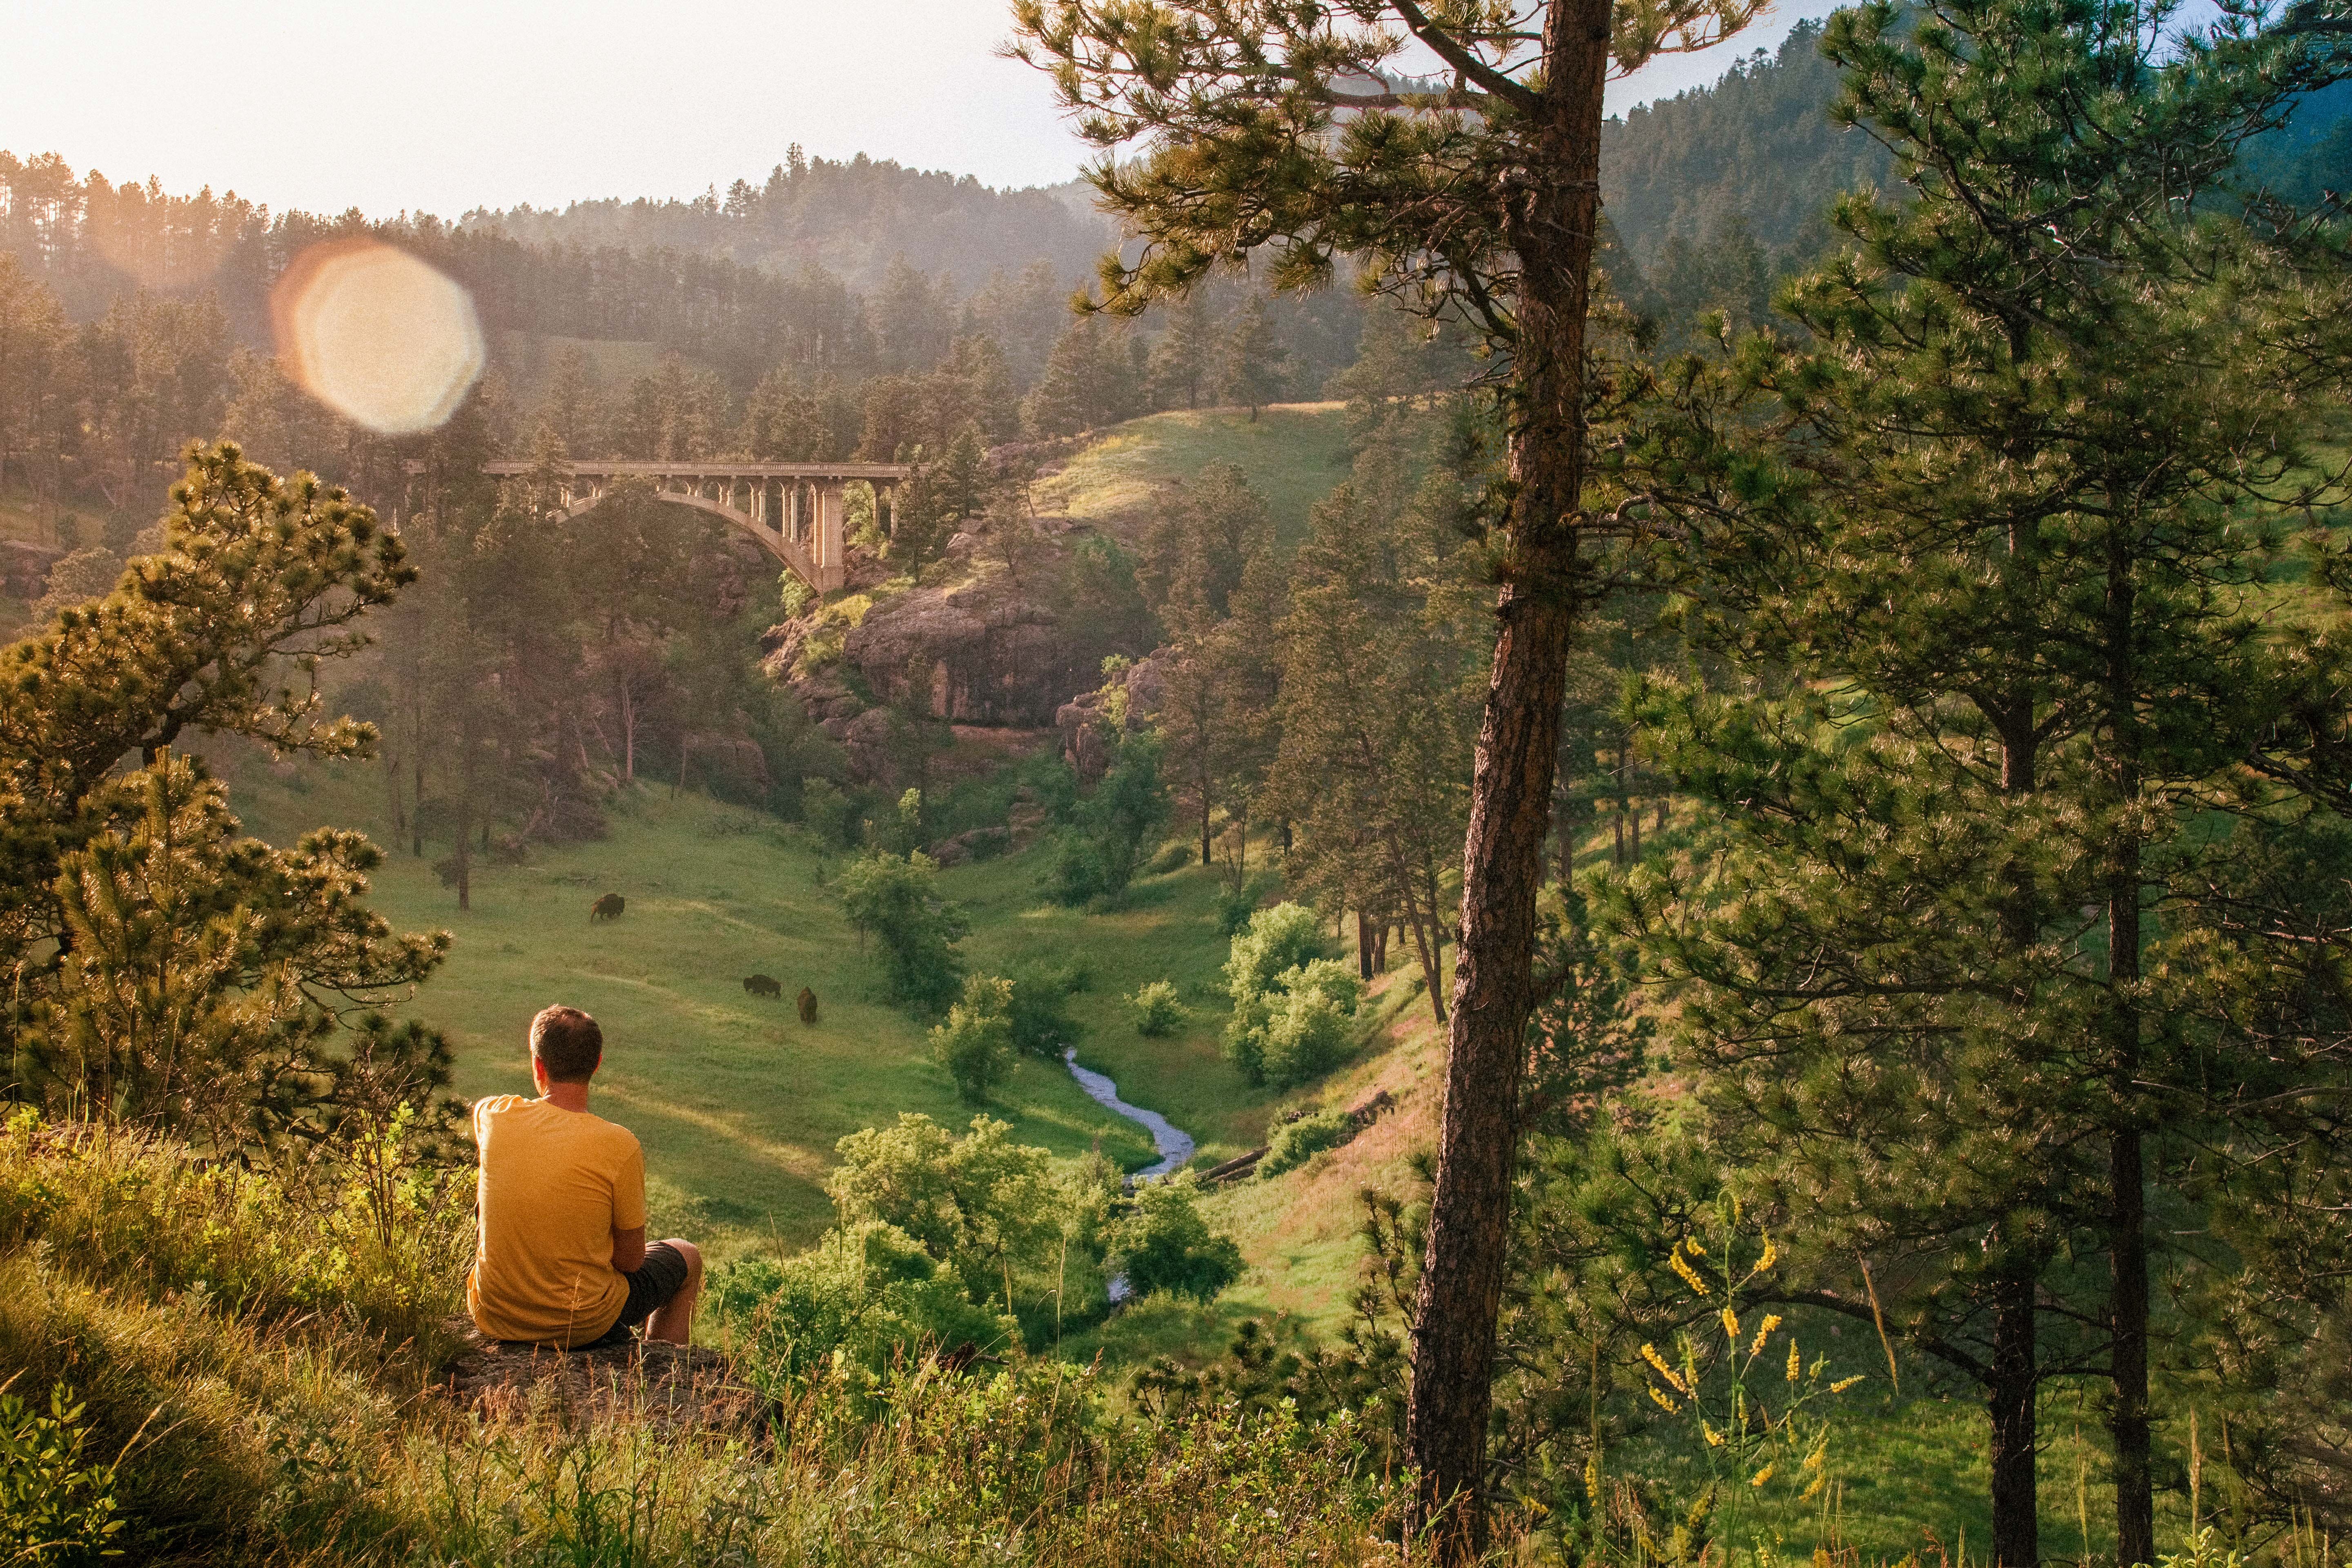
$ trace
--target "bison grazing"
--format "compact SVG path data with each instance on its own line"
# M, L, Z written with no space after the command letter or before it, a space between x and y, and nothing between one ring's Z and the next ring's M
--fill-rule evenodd
M798 994L797 1003L800 1020L805 1025L814 1025L818 1019L818 1000L814 991L804 986Z
M780 982L767 975L755 973L743 979L741 983L746 993L755 996L772 998L781 998L782 989Z
M624 913L625 907L625 898L616 893L608 893L596 899L592 906L591 916L592 922L617 919Z

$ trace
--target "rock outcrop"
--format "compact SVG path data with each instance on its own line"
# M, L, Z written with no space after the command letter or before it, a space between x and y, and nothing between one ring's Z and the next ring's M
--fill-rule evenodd
M495 1419L549 1414L563 1420L623 1414L667 1431L707 1430L746 1435L757 1427L767 1404L763 1396L741 1382L727 1357L716 1350L640 1341L596 1350L560 1351L487 1340L462 1319L449 1326L462 1334L466 1348L445 1370L438 1384L445 1394Z
M45 594L48 571L67 552L59 548L19 540L0 540L0 590L9 596L29 600Z
M852 612L820 609L772 629L763 640L768 672L791 687L814 721L848 751L853 773L866 783L891 778L894 714L994 729L1046 731L1072 695L1096 687L1107 656L1141 652L1153 636L1139 600L1129 614L1108 614L1099 602L1074 602L1072 562L1089 531L1066 519L1041 519L1011 560L983 534L958 533L924 583L877 595Z
M1112 752L1111 726L1104 709L1109 691L1124 689L1130 719L1147 718L1157 712L1164 700L1167 678L1178 654L1172 648L1161 647L1135 661L1123 671L1085 689L1056 710L1054 722L1062 738L1062 753L1081 780L1089 782L1099 777L1108 767Z

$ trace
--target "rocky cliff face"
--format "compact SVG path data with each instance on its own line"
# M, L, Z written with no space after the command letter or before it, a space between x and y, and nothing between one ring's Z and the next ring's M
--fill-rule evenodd
M1161 706L1169 668L1177 656L1174 649L1163 647L1141 658L1121 672L1081 692L1057 710L1054 721L1061 740L1062 754L1082 782L1099 778L1109 765L1115 744L1111 723L1104 710L1108 691L1124 687L1130 721L1150 718Z
M859 754L884 751L893 710L908 718L1009 729L1048 729L1072 697L1100 685L1102 662L1112 654L1141 654L1156 638L1139 600L1129 607L1087 588L1096 580L1076 569L1079 552L1093 549L1085 527L1049 518L1011 553L980 535L958 534L922 583L896 591L876 586L772 630L766 668L793 689L816 721L851 751L853 768L871 781L882 774Z

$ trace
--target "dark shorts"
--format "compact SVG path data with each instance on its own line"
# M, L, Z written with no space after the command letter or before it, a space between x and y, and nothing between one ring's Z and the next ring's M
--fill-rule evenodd
M611 1329L590 1344L576 1348L596 1348L625 1342L651 1315L672 1301L686 1284L690 1270L685 1255L670 1243L664 1241L648 1244L643 1262L637 1269L625 1275L629 1289L618 1318Z

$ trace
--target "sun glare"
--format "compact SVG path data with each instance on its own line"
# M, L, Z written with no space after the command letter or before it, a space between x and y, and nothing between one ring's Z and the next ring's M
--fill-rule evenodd
M309 392L357 423L385 435L415 434L437 427L451 416L485 367L485 341L472 300L464 286L405 251L371 238L320 242L299 254L272 291L272 315L279 357L294 379Z

